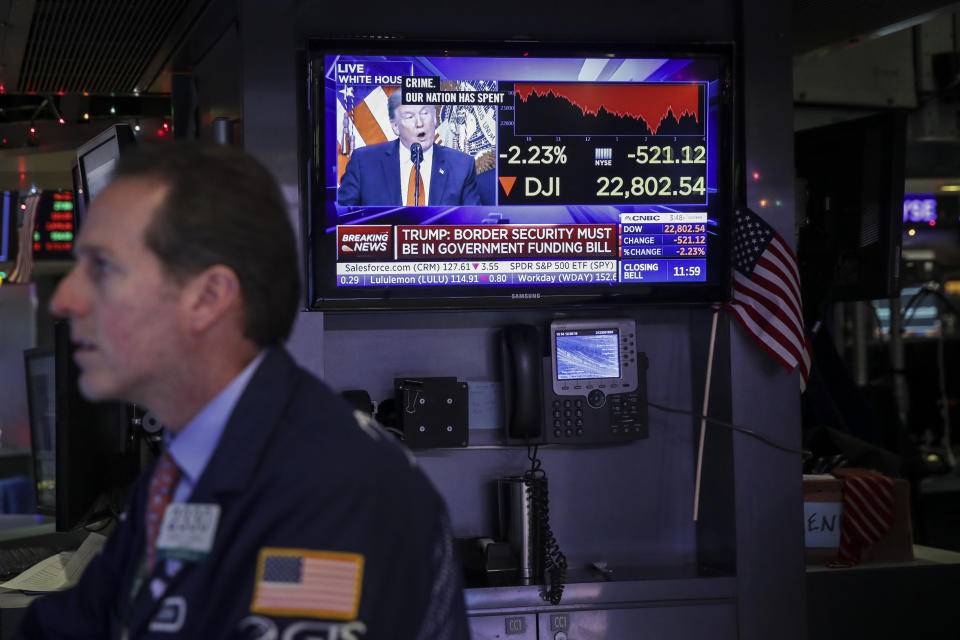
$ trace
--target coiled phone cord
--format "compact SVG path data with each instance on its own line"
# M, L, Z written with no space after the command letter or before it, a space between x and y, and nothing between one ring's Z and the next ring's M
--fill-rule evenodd
M527 495L527 499L531 501L536 520L537 526L530 529L531 547L536 549L538 533L542 538L541 542L544 553L544 570L548 577L549 587L544 584L540 594L543 599L554 605L558 605L562 597L567 568L567 561L554 536L549 523L549 503L547 478L537 454L538 447L528 445L528 458L531 462L531 468L525 472L523 476Z

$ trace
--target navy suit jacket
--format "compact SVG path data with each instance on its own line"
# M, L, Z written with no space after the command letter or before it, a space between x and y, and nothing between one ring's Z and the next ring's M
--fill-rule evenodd
M425 640L465 640L469 636L460 579L443 501L407 452L369 418L360 418L338 395L294 363L282 348L271 348L232 412L222 438L187 502L220 504L221 513L211 551L197 562L186 561L173 577L167 576L161 561L134 597L132 592L145 547L145 509L150 473L141 478L130 507L100 554L90 562L77 587L37 599L26 613L17 637L30 640L64 638L99 640L121 637L124 627L132 638L175 638L220 639L301 637L364 640L407 638ZM364 556L358 611L355 620L334 620L294 613L258 613L253 605L259 553L263 547L344 552ZM151 580L161 579L159 598L151 595Z
M338 190L337 199L339 205L401 206L400 154L403 150L398 139L393 141L354 149ZM474 159L468 154L446 147L434 144L433 161L428 202L429 206L458 205L481 205L481 200L476 180Z

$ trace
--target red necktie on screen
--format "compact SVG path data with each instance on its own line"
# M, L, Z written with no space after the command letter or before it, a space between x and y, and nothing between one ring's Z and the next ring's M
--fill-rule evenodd
M420 197L419 198L419 203L421 206L426 205L426 195L424 191L424 185L422 175L418 177L415 164L411 169L408 182L406 206L415 206L414 195L414 184L418 185Z
M894 520L894 488L892 479L876 472L864 469L838 469L833 473L843 479L843 518L841 528L841 536L837 562L828 564L832 566L852 566L859 563L863 549L875 542L888 531Z
M146 526L147 538L146 557L148 572L152 572L155 565L157 552L156 543L166 507L171 501L173 490L180 476L180 471L170 454L165 452L158 462L150 483L149 490L146 517Z

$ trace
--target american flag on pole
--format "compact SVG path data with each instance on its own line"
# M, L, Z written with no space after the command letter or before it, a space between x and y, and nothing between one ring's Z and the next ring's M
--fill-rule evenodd
M361 592L364 558L361 554L282 548L262 548L259 555L253 601L251 611L275 615L304 616L328 619L352 620L356 618Z
M798 269L795 255L780 235L755 213L744 207L735 211L734 238L734 268L733 298L728 308L755 342L788 371L799 367L801 391L805 389L811 363L811 344L804 331Z

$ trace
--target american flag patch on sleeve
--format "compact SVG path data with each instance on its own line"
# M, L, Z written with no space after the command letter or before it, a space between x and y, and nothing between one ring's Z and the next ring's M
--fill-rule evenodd
M327 551L266 547L261 549L259 554L253 600L251 611L259 613L284 616L303 616L327 619L352 620L357 616L361 593L364 558L361 554Z

